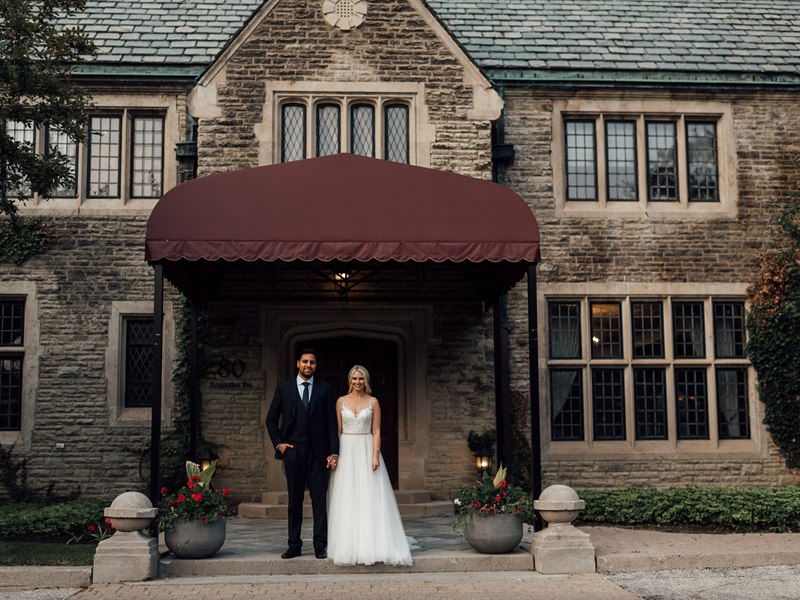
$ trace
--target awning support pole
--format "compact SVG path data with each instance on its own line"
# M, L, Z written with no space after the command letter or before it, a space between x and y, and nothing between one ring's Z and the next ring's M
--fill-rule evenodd
M163 332L163 302L164 288L163 265L155 262L154 266L153 344L151 432L150 455L150 474L149 497L154 506L158 507L160 498L159 489L161 426L162 382Z
M510 383L509 360L507 304L507 295L503 294L495 303L493 307L494 357L497 452L498 464L509 466L513 452L512 414L510 399Z
M189 390L189 456L193 462L198 462L198 434L199 412L198 408L199 404L198 343L198 316L197 303L193 300L189 298L190 316L190 341Z
M542 470L541 459L539 377L537 292L536 263L529 264L527 282L529 337L529 373L530 395L531 443L532 454L531 459L532 488L531 492L534 499L538 499L542 491ZM542 519L537 513L534 525L534 531L540 531L543 527Z

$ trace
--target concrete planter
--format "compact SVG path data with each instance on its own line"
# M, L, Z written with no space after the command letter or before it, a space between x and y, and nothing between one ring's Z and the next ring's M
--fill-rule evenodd
M176 522L173 528L165 531L165 542L170 551L180 558L189 559L207 558L213 555L223 546L226 535L226 522L223 518L209 523L204 524L200 521L194 521Z
M518 546L522 538L522 514L497 514L489 516L474 516L467 521L465 529L465 538L471 547L480 553L493 554L501 554L510 552Z

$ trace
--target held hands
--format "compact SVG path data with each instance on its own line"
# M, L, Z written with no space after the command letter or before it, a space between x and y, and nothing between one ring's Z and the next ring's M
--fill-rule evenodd
M327 468L332 469L330 470L335 470L337 465L338 460L338 456L332 455L327 457Z

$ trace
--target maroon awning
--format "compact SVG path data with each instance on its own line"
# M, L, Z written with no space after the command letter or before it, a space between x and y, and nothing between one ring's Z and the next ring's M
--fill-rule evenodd
M538 226L533 214L521 197L501 185L456 174L347 154L338 155L247 169L199 178L174 187L158 202L149 219L146 234L146 259L150 261L242 260L287 261L426 261L535 263L540 259Z

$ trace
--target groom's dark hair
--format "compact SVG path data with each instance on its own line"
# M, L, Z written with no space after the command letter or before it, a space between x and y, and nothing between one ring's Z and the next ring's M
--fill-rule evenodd
M308 354L314 355L314 356L316 360L316 351L313 349L309 348L305 348L300 350L296 353L296 360L299 361L302 357L303 355Z

